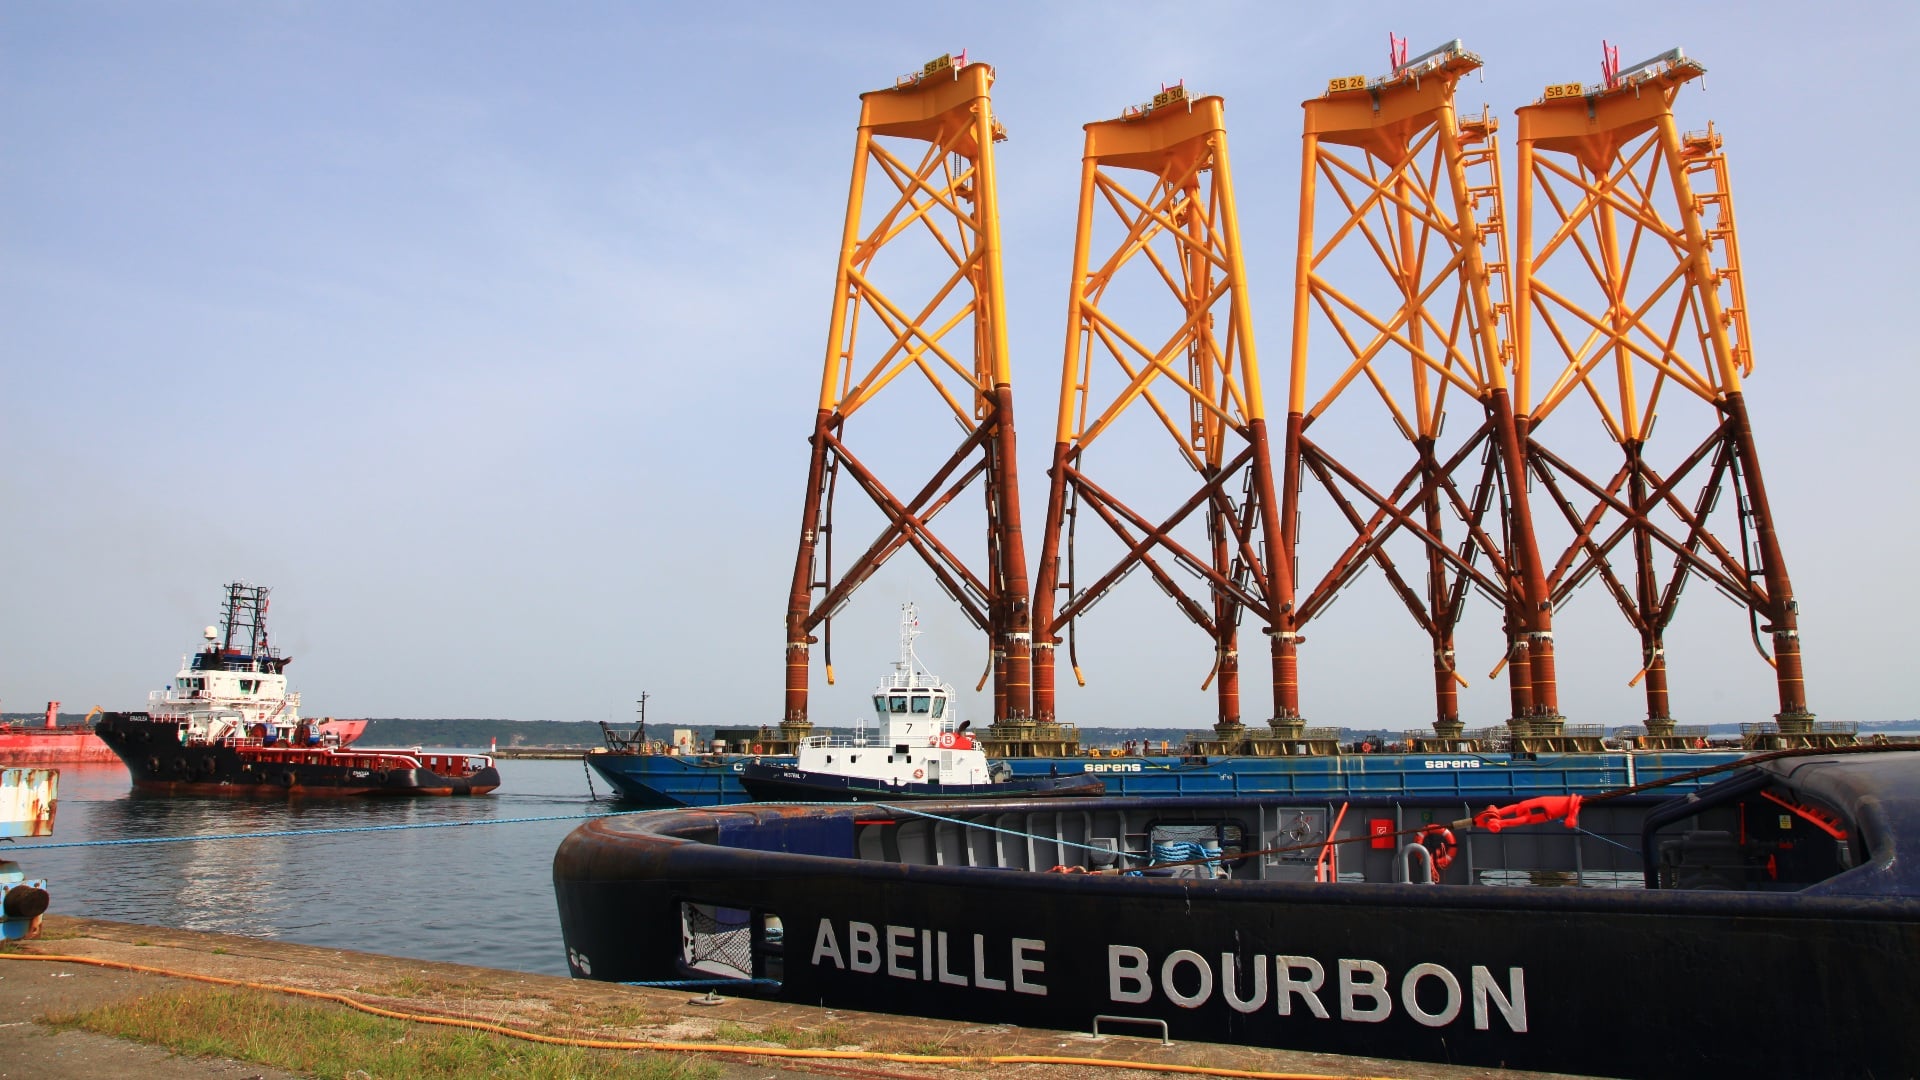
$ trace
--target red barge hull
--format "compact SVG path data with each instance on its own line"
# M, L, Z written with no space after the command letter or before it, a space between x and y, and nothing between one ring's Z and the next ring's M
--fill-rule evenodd
M119 759L108 745L89 728L77 727L55 728L26 728L10 724L0 726L0 767L31 767L65 764L119 763Z

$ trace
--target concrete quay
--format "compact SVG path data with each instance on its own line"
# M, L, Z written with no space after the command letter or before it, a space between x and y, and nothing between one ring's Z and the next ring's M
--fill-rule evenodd
M489 751L496 759L505 760L580 760L590 751L587 747L541 746L517 746L515 747L498 747Z
M0 958L0 1078L27 1077L43 1080L139 1074L144 1080L294 1080L289 1074L246 1062L185 1057L151 1046L80 1031L58 1032L38 1022L50 1013L88 1009L145 995L192 988L194 975L344 995L369 1005L410 1014L465 1018L549 1035L683 1045L662 1052L685 1053L684 1044L717 1043L721 1028L735 1050L705 1052L725 1080L793 1080L824 1075L870 1080L977 1080L990 1067L1001 1080L1149 1080L1155 1070L1219 1069L1263 1077L1389 1077L1404 1080L1466 1080L1471 1077L1540 1080L1557 1074L1467 1068L1204 1043L1161 1044L1158 1039L1114 1036L1092 1041L1086 1034L825 1009L745 999L711 1000L695 992L611 984L49 914L41 938L7 946L3 952L115 962L178 974L142 973L81 963ZM830 1026L844 1042L822 1057L792 1057L771 1039L762 1053L739 1032L819 1031ZM985 1057L1021 1055L1139 1064L1140 1070L1092 1064L987 1064ZM966 1062L924 1063L912 1057L965 1054Z

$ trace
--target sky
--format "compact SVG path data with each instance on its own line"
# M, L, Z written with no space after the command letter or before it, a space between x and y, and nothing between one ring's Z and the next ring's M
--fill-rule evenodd
M1674 106L1684 129L1714 125L1727 139L1757 364L1746 391L1801 619L1809 699L1820 719L1871 722L1920 716L1906 664L1916 586L1910 408L1920 371L1903 315L1913 288L1915 146L1899 108L1920 15L1904 4L1241 4L278 3L0 5L0 708L140 708L215 619L226 581L271 587L274 631L308 715L628 721L643 690L654 724L777 723L786 609L860 95L949 50L993 65L1004 264L1028 548L1036 556L1059 376L1083 123L1109 118L1174 80L1225 99L1249 292L1272 415L1283 413L1299 179L1300 105L1334 76L1385 71L1387 34L1407 36L1414 54L1457 37L1487 62L1458 99L1501 115L1510 181L1514 112L1552 82L1596 81L1603 38L1630 62L1681 45L1710 70ZM1213 720L1206 640L1137 574L1079 627L1084 689L1062 677L1061 718L1090 726L1201 726ZM1301 676L1308 723L1412 730L1432 720L1428 644L1375 573L1311 628ZM927 664L970 692L985 664L985 643L919 566L896 559L834 621L834 687L815 660L813 718L847 723L895 655L900 604L918 602ZM1767 720L1777 702L1740 608L1696 582L1668 636L1675 715L1683 724ZM1638 643L1603 590L1591 586L1556 615L1563 711L1572 722L1614 726L1640 719ZM1460 631L1468 726L1505 722L1497 616L1480 601ZM945 455L956 439L946 420L933 432L895 431L903 463ZM1264 721L1266 693L1248 680L1246 719ZM991 703L968 693L963 714L984 724ZM920 479L873 450L899 484ZM866 545L850 516L845 550Z

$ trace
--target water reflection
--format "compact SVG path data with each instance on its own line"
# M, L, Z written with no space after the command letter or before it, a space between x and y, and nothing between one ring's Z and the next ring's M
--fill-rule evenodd
M552 974L566 973L551 885L551 854L578 820L376 832L326 833L317 830L596 813L614 807L591 801L580 763L562 761L503 761L501 792L485 797L396 800L252 800L134 795L126 771L118 766L62 766L55 842L297 831L297 836L32 851L23 843L11 853L33 876L49 878L54 912Z

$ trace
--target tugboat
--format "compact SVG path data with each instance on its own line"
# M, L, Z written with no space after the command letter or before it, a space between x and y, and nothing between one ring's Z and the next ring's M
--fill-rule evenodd
M871 741L863 725L850 740L815 735L802 741L792 764L749 761L742 764L738 781L754 801L837 802L1101 795L1106 788L1100 776L1075 772L1062 777L1036 776L1016 779L1005 761L990 762L967 731L967 721L955 726L951 686L930 673L916 655L913 642L920 634L915 604L903 604L900 655L893 675L884 678L874 692L873 703L882 739Z
M489 755L348 747L340 731L299 718L299 695L288 691L284 669L291 660L270 645L266 625L269 589L235 582L228 586L221 627L206 627L204 648L189 658L170 688L150 694L147 712L104 712L94 730L130 770L135 791L167 794L246 796L478 795L494 791L501 781ZM365 721L352 721L351 734L356 736Z
M566 954L574 976L614 982L698 979L719 993L819 1006L1066 1030L1140 1029L1177 1040L1616 1077L1908 1077L1920 1060L1920 1026L1896 1017L1920 996L1920 750L1850 747L1772 751L1668 800L1653 793L1533 798L1498 808L1448 795L1148 797L799 807L747 805L720 815L694 808L602 817L577 827L556 850L553 878Z

